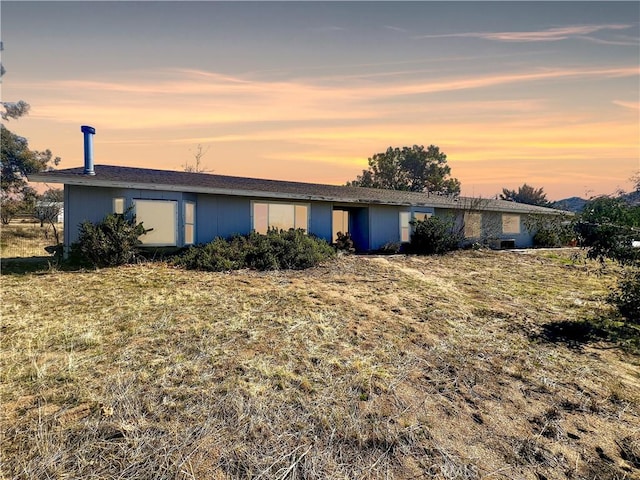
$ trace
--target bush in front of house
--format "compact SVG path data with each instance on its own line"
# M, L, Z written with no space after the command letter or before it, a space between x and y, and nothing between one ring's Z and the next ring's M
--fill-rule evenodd
M128 211L123 214L109 214L102 221L95 223L86 221L81 224L78 241L71 246L70 259L73 263L89 264L94 267L111 267L134 262L139 258L141 241L139 237L147 232L142 223L137 223L134 216Z
M435 254L440 254L459 249L464 237L459 228L457 228L453 219L444 219L433 216L422 221L418 220L412 222L413 230L407 250L410 253L424 254L428 255Z
M301 229L280 230L270 229L265 235L254 232L247 235L236 235L227 239L217 238L209 243L191 247L182 254L174 258L173 264L189 269L216 271L224 271L245 268L249 268L257 270L304 269L312 267L334 256L336 251L325 241L307 234Z
M617 308L620 314L630 323L640 325L640 268L636 268L625 272L616 289L608 296L608 301Z

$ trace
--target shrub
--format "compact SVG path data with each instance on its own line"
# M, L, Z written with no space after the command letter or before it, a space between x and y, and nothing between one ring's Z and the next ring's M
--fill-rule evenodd
M354 245L353 241L349 232L345 233L337 232L337 239L335 243L335 246L337 250L351 253L355 251Z
M109 214L102 221L95 224L87 221L81 224L79 240L71 246L71 260L81 263L87 263L95 267L106 267L122 265L135 261L140 253L139 247L141 243L139 237L147 232L141 223L136 223L135 216L128 211L123 214Z
M378 251L378 253L391 255L400 253L402 249L402 243L400 242L388 242L384 244L383 244Z
M615 290L609 296L608 301L616 307L620 313L629 323L640 324L640 269L634 269L627 271Z
M460 245L464 238L461 232L455 226L454 220L445 220L434 216L421 221L417 221L411 222L414 228L408 250L413 253L426 254L440 254L460 248Z
M184 253L174 259L174 264L190 269L214 271L222 271L246 268L259 270L302 269L309 268L335 255L333 248L325 241L306 234L300 229L280 230L270 229L266 235L253 232L247 235L236 235L226 240L217 238L210 243L191 247Z
M206 244L190 247L182 254L174 258L174 264L190 269L212 271L224 271L242 268L244 265L244 257L239 257L231 242L217 236L212 242Z

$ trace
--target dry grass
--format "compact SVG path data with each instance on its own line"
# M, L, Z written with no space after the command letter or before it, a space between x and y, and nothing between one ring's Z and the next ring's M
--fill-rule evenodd
M220 273L186 272L160 263L88 272L50 272L3 276L1 381L3 478L115 478L408 479L623 479L640 478L640 369L638 358L608 344L550 342L549 325L566 324L611 313L601 299L615 274L563 251L529 253L469 251L438 257L342 257L321 267L301 272L249 272Z
M55 237L51 226L47 225L40 227L40 223L30 220L14 220L7 225L0 225L0 258L4 259L32 257L46 257L51 256L43 248L56 244ZM57 224L56 227L59 233L59 237L61 241L63 237L62 228L62 224Z

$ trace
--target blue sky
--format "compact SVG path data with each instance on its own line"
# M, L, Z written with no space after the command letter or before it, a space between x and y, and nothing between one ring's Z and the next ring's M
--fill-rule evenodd
M453 175L461 180L464 194L488 197L526 182L545 189L551 198L611 193L617 188L630 188L629 177L640 168L639 71L640 45L640 6L635 2L17 2L2 1L3 64L7 70L2 86L3 101L24 99L32 105L31 115L7 126L28 138L33 148L49 148L64 159L60 168L80 165L82 158L81 124L94 125L97 163L176 169L192 161L197 144L204 146L204 165L215 173L339 184L354 178L367 164L367 158L392 146L437 144L448 156Z

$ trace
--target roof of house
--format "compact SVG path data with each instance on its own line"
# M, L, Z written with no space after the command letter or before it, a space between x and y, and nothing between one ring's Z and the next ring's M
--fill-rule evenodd
M558 210L501 200L446 196L430 193L318 184L199 173L104 165L95 165L95 175L86 175L82 167L50 171L29 175L30 181L90 186L174 191L297 200L298 201L328 201L340 203L349 203L418 206L455 209L486 210L521 213L543 213L552 214L567 213Z

